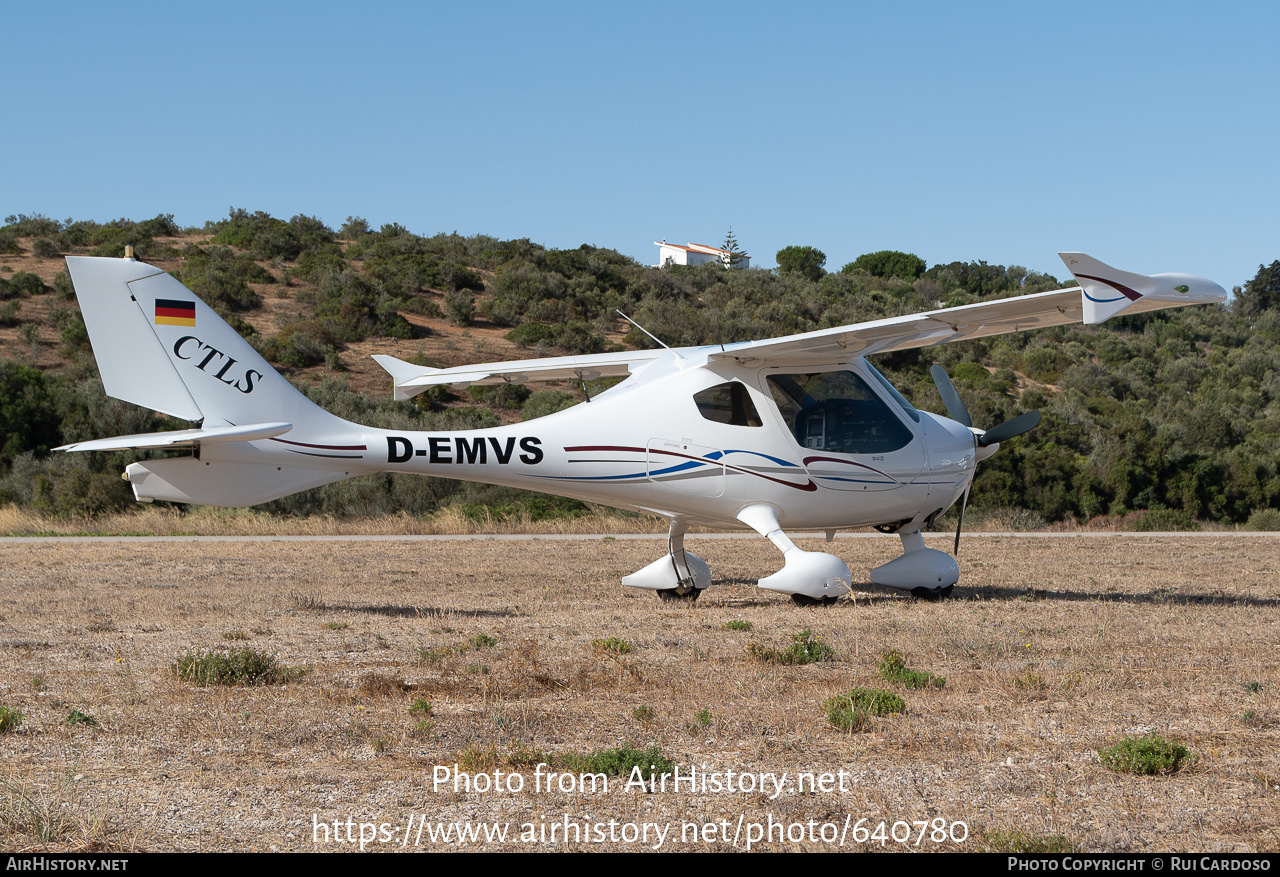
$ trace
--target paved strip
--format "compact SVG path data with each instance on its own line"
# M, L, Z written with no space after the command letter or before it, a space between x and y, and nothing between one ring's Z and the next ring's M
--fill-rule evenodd
M443 535L247 535L93 536L84 535L0 537L0 544L96 543L232 542L359 542L498 541L600 541L605 540L666 541L666 533L643 534L465 534ZM1196 539L1247 538L1280 538L1280 532L1245 531L1102 532L1096 531L1062 532L965 532L962 539L1001 538L1048 539L1059 538L1113 538L1142 539L1163 538ZM754 533L731 532L727 533L688 533L685 540L756 539L764 538ZM836 533L837 540L897 538L892 534L867 533ZM795 532L787 534L793 539L825 538L823 532ZM926 539L954 540L954 532L924 533Z

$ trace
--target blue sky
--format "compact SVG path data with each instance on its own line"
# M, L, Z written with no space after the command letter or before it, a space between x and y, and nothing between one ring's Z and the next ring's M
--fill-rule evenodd
M1079 249L1127 270L1197 272L1231 288L1280 255L1276 205L1280 78L1280 5L1272 3L803 3L791 10L778 3L258 3L23 6L6 9L6 78L0 215L40 212L60 219L147 218L163 212L188 225L226 216L230 205L280 216L314 215L336 228L351 214L417 231L526 237L556 248L596 243L653 263L657 240L719 244L731 228L756 265L770 268L779 247L804 243L824 250L831 271L869 251L902 248L934 263L977 258L1065 276L1056 251Z

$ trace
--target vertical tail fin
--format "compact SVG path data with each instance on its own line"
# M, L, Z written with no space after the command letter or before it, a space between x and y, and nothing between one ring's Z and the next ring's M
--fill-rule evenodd
M296 427L331 427L342 422L315 405L283 378L233 329L193 293L161 269L130 259L68 257L67 261L107 395L188 420L203 421L206 427L287 421Z

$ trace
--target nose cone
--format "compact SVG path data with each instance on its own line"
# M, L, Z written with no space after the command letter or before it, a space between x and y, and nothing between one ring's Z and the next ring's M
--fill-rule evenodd
M952 467L967 468L974 464L975 445L975 434L971 428L949 418L923 411L921 413L926 425L926 435L925 440L931 468L935 469Z

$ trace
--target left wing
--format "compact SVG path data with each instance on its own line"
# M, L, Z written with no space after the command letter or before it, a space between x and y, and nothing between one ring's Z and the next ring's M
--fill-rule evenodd
M394 400L407 400L435 385L448 384L464 388L473 385L522 384L531 381L590 380L602 377L627 376L655 360L673 356L672 351L665 349L623 351L618 353L593 354L471 365L442 369L419 366L385 355L372 356L394 378Z
M53 449L64 451L98 451L140 449L187 448L206 442L254 441L281 435L292 430L292 424L283 422L236 426L203 428L123 436L72 443Z

